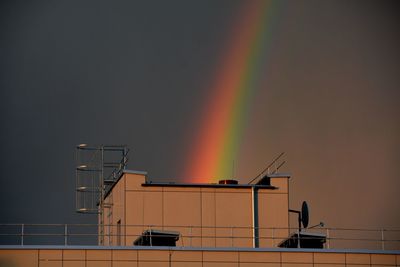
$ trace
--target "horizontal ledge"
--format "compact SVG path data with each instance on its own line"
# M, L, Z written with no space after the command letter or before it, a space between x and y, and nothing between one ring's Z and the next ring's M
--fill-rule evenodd
M374 254L387 254L400 255L400 250L379 250L357 249L316 249L294 248L241 248L243 247L228 248L220 247L222 248L205 247L201 248L189 247L185 247L149 246L109 246L87 245L69 245L65 246L61 245L0 245L0 250L9 249L22 249L20 250L29 249L53 249L74 250L78 249L87 250L130 250L134 251L139 250L153 250L158 251L162 250L173 251L212 251L235 252L299 252L322 253L341 253Z
M254 188L273 189L278 189L277 187L268 185L258 185L238 184L204 184L198 183L200 184L194 183L193 184L187 183L170 183L150 182L146 182L148 183L143 183L142 186L157 187L194 187L215 188L249 188L256 187Z

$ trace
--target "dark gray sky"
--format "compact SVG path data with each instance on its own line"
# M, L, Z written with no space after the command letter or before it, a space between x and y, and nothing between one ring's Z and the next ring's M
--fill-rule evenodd
M129 168L149 171L149 179L178 181L186 157L197 125L199 112L203 109L210 93L206 86L213 80L221 55L227 48L227 33L231 32L244 1L2 1L0 8L0 116L1 127L0 223L68 223L95 222L94 217L75 214L74 148L78 143L105 144L126 144L131 148ZM394 1L282 1L275 23L267 71L267 88L260 91L252 108L245 133L245 145L237 165L237 175L244 183L254 176L271 160L282 151L286 151L286 170L292 173L291 200L292 208L299 207L302 200L308 200L312 209L312 223L322 220L330 227L365 227L400 226L400 178L400 124L399 120L400 44L397 14L399 10Z

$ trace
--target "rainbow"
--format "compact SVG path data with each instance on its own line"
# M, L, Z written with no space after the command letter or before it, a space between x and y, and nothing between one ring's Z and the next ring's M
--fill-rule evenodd
M263 75L266 53L269 44L271 15L275 5L274 1L243 1L244 7L240 12L240 18L230 34L228 49L217 69L219 70L210 92L212 92L199 121L199 130L192 147L188 161L185 167L183 177L195 183L214 182L218 179L228 179L233 177L233 164L238 155L244 130L246 126L246 118L248 118L249 108L256 91L260 86L260 81Z

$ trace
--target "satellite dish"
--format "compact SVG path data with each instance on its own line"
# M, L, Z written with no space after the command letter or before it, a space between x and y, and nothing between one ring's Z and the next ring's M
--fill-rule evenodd
M307 228L308 227L309 219L309 210L308 205L306 201L303 201L302 205L301 214L301 220L304 228Z

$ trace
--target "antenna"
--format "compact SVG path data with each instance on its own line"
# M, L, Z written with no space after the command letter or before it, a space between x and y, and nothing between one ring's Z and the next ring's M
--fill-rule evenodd
M273 174L277 173L277 171L287 162L285 161L284 161L279 164L281 165L279 165L275 168L271 174Z
M315 228L318 227L324 227L325 225L325 223L321 221L321 222L308 228L309 229Z
M289 212L296 213L298 214L298 231L297 235L298 241L298 248L300 248L300 239L301 225L303 225L303 228L307 228L308 227L309 219L309 210L308 205L306 201L303 201L301 211L289 209Z
M232 179L235 179L235 160L233 160L232 167Z
M247 184L250 184L260 177L262 177L265 172L267 172L267 174L271 174L269 172L269 170L285 153L286 152L282 152L260 173ZM272 174L276 173L279 169L281 167L287 162L285 161L283 161L279 166L275 168Z
M301 225L303 225L303 228L307 228L309 223L309 210L308 205L306 201L303 201L301 211L289 209L289 212L296 213L298 214L299 232L301 231Z
M308 205L306 201L303 201L302 205L301 214L301 220L304 228L307 228L309 223L309 210Z

